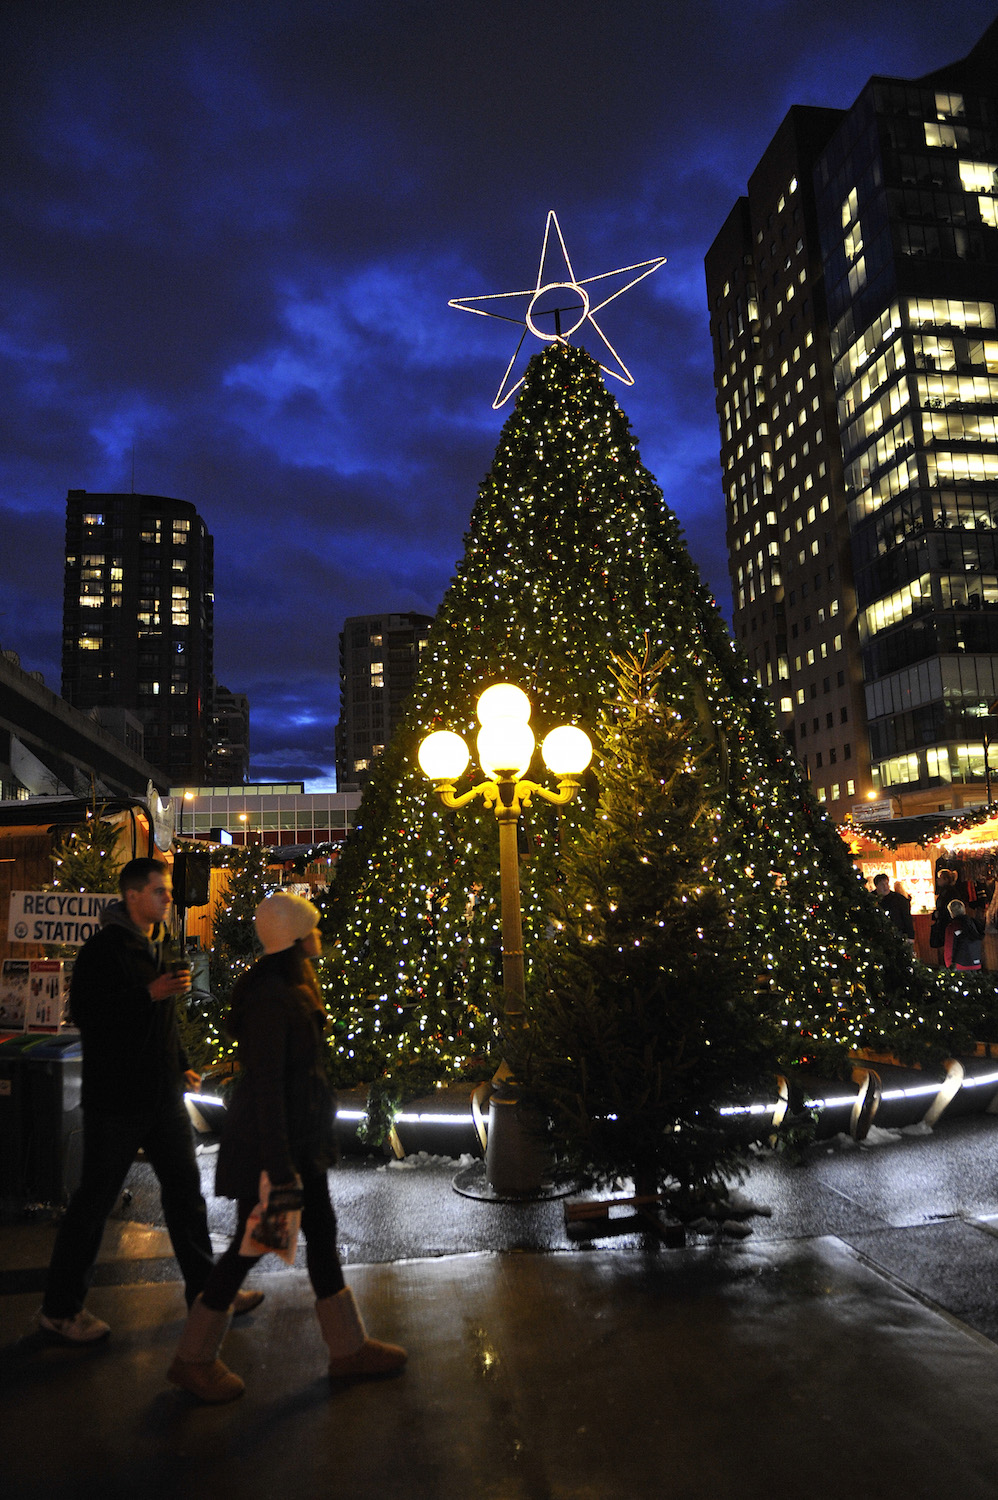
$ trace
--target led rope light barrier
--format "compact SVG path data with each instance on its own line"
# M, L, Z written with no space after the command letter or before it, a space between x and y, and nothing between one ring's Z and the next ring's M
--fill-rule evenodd
M943 1081L910 1086L883 1089L880 1094L880 1103L921 1098L937 1099L947 1095L943 1107L959 1094L982 1088L998 1086L998 1070L975 1077L948 1078ZM464 1113L451 1112L409 1111L403 1109L392 1116L393 1124L440 1126L476 1131L476 1120L471 1109ZM718 1113L725 1118L773 1116L783 1101L776 1098L772 1101L722 1107ZM858 1094L838 1094L804 1099L804 1109L822 1112L850 1108L856 1104ZM186 1091L184 1099L196 1108L199 1104L222 1108L225 1102L221 1097ZM367 1116L367 1110L354 1108L337 1108L336 1120L359 1125Z

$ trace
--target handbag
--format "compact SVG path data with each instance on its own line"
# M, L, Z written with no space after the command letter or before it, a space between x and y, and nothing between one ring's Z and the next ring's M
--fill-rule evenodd
M300 1185L294 1193L284 1192L278 1196L297 1199L298 1207L280 1205L271 1210L270 1205L272 1186L267 1171L261 1171L259 1188L260 1198L247 1221L239 1252L241 1256L258 1258L267 1253L276 1253L289 1267L294 1265L301 1220L301 1200Z

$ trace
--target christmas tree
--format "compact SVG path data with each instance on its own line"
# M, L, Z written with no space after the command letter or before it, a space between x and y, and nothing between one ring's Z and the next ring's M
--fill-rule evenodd
M199 1009L198 1022L204 1034L204 1046L214 1051L213 1062L234 1049L221 1024L236 980L260 954L253 919L256 908L274 885L267 878L266 856L261 846L249 845L244 847L213 848L211 852L213 866L225 869L229 877L221 892L219 904L213 915L212 944L209 963L210 1006Z
M92 893L118 892L118 873L122 862L117 851L118 829L101 815L101 810L95 805L87 811L85 822L70 829L63 835L51 856L53 866L52 889Z
M715 724L659 702L660 679L671 663L672 652L655 662L631 655L612 658L618 694L601 716L595 733L600 792L595 819L562 851L561 880L553 896L554 933L535 952L535 988L526 1026L506 1051L523 1088L543 1102L558 1155L569 1166L604 1184L630 1176L639 1193L658 1193L667 1182L673 1197L690 1208L718 1186L739 1157L738 1141L720 1112L773 1073L782 1043L777 1017L760 1010L755 992L757 943L745 941L723 873L734 842L732 821L725 817L727 756Z
M499 910L496 831L488 814L441 809L416 765L417 744L432 729L449 728L474 741L474 704L485 686L513 681L531 697L536 738L561 721L592 727L611 688L610 653L632 650L647 632L653 657L668 656L659 684L659 703L684 718L716 726L727 822L722 878L769 992L786 1062L842 1050L865 1036L912 978L905 947L863 891L844 846L803 783L763 697L689 557L677 522L640 458L626 418L607 390L595 361L582 350L556 343L533 359L474 508L463 557L436 619L406 718L380 761L365 796L359 825L340 860L330 924L338 945L329 981L332 1006L344 1024L343 1049L376 1051L384 1061L383 1087L394 1095L468 1069L486 1070L497 1060ZM545 934L560 853L594 817L592 791L563 810L534 805L522 820L521 877L527 965Z

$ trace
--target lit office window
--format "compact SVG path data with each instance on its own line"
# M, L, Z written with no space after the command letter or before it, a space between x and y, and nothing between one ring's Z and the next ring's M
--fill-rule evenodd
M936 116L938 121L944 121L954 119L963 119L965 115L965 108L963 95L958 93L936 92L935 101Z
M970 144L970 134L967 126L943 124L935 122L924 122L925 143L929 147L940 147L956 149Z

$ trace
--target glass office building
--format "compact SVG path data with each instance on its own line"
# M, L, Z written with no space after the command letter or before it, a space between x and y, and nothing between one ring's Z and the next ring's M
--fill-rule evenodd
M998 722L989 712L998 691L998 22L967 58L917 81L874 77L848 111L791 109L706 258L736 632L822 802L839 817L868 797L887 798L905 815L985 801L985 753Z
M360 792L305 792L303 781L286 783L245 784L226 786L194 785L172 786L169 795L174 800L176 833L184 837L245 845L300 846L343 842L354 823L361 800Z

